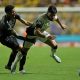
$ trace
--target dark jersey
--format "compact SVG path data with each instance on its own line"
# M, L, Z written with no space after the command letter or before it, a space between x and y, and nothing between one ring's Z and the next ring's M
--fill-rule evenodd
M16 14L15 17L11 18L6 15L2 17L2 19L0 21L0 36L4 36L11 35L11 32L15 25L16 21L16 19L20 19L20 16Z
M27 28L26 27L26 31L27 35L31 36L35 36L34 31L35 29L36 28L31 26Z

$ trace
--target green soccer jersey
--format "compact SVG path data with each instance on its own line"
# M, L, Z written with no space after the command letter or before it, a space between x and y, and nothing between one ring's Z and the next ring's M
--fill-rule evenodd
M40 27L42 32L46 30L50 25L50 21L47 15L46 14L46 13L43 14L37 17L35 21L33 23L34 28L35 27ZM36 26L36 25L37 25L38 26Z

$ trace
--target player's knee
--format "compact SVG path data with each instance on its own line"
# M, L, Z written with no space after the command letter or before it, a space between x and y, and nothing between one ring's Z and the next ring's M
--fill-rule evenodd
M19 45L20 49L24 48L23 47L23 45Z
M25 48L24 49L23 47L21 51L23 56L26 56L29 49Z
M59 47L57 45L53 47L53 49L57 49Z
M12 54L17 54L18 52L18 50L14 50L13 49Z

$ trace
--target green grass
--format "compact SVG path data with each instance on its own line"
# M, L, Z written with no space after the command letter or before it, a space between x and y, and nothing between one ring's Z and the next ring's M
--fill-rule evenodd
M27 58L26 64L25 65L25 69L27 72L27 74L23 74L25 75L18 73L18 65L17 67L16 74L12 74L7 70L4 68L5 64L7 64L8 59L11 51L10 49L3 46L0 46L0 80L80 80L80 77L78 76L78 72L80 69L80 48L68 47L66 47L58 48L58 50L56 54L62 59L62 63L56 63L55 60L50 57L50 52L51 54L50 47L32 47L29 52Z

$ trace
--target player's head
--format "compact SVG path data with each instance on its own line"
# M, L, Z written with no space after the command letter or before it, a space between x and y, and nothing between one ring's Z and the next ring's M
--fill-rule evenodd
M15 14L14 7L13 5L7 5L5 8L5 13L7 14L14 15Z
M51 5L48 7L48 9L47 14L51 21L52 20L53 20L57 12L57 8L55 6Z
M48 12L54 14L58 13L57 12L57 10L55 6L51 5L48 7Z

